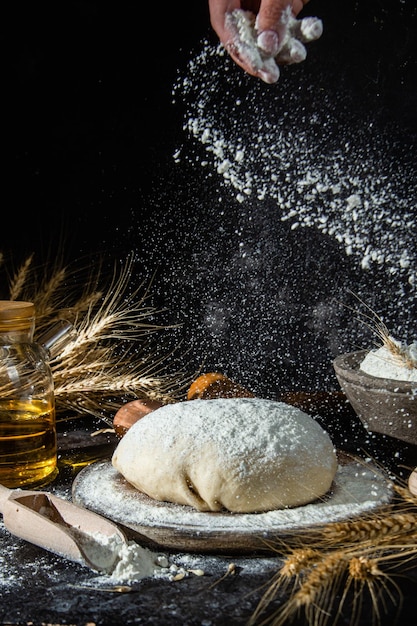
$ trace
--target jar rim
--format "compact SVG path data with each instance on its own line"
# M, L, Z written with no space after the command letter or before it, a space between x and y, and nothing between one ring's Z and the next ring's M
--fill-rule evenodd
M0 300L0 322L7 321L19 320L33 318L35 315L35 307L32 302L24 301L12 301Z

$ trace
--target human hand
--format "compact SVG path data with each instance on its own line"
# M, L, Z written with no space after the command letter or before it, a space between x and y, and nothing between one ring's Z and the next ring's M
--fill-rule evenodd
M279 77L279 64L299 63L307 57L304 43L316 40L321 36L323 28L321 20L315 17L307 17L297 21L296 17L308 0L208 0L209 4L211 25L225 48L233 60L248 73L261 79L267 83L275 83Z

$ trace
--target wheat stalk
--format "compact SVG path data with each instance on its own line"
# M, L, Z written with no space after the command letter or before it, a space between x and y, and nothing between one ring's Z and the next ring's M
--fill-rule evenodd
M364 306L368 313L358 311L347 305L344 305L355 312L358 320L366 326L379 340L382 345L390 354L398 365L410 369L417 368L417 361L413 358L402 344L394 338L380 316L366 303L356 294L349 290L352 295Z
M311 548L303 548L294 548L285 558L281 567L268 584L266 589L248 623L248 626L251 626L258 623L259 617L265 609L275 598L280 593L286 592L291 582L293 590L299 585L300 580L300 576L310 565L319 560L321 553Z
M411 505L417 506L417 495L412 494L408 487L403 486L396 483L394 483L394 489L398 495L402 498L403 501L408 503ZM411 472L411 467L410 470Z
M406 488L397 485L393 478L391 485L399 500L390 507L379 509L367 517L326 524L305 536L295 533L294 537L270 543L270 547L283 557L282 565L270 581L249 621L250 626L257 625L284 626L303 612L308 626L325 626L330 620L333 625L341 616L345 622L344 608L349 600L350 625L355 626L360 620L365 603L372 608L373 623L377 624L381 619L383 612L400 611L402 598L400 589L395 579L396 571L400 569L403 577L407 566L415 566L417 559L417 513L416 500ZM278 608L264 618L271 604L279 595L287 594L290 587L289 595Z
M397 607L397 614L399 615L401 607L401 591L391 576L384 572L381 568L382 559L374 558L370 558L364 555L352 556L349 562L348 574L343 593L339 605L339 614L347 598L349 591L353 585L352 601L350 608L350 623L354 624L358 622L361 616L366 591L370 599L373 612L372 623L379 623L381 619L381 607L386 614L389 609L387 598L390 602L390 606Z
M10 288L10 299L14 300L18 299L21 293L27 277L28 271L32 263L33 255L30 255L24 262L17 272L13 277Z
M360 519L343 522L336 522L326 527L323 531L323 539L335 544L335 543L348 542L383 541L386 537L390 538L396 535L404 535L410 533L416 532L417 524L417 513L391 513L385 516L372 517L371 519Z
M334 624L342 616L345 603L350 599L349 613L350 618L348 623L353 626L360 621L366 594L368 594L373 612L373 622L377 623L381 618L381 609L387 614L390 606L397 607L398 613L401 605L401 590L391 574L384 570L384 564L394 561L398 564L400 547L396 544L388 544L386 553L382 553L374 547L368 546L366 550L359 546L354 550L346 546L327 552L316 551L316 558L297 574L297 588L294 588L289 598L274 612L262 620L258 619L275 598L278 591L275 580L271 586L275 593L269 593L270 589L263 595L247 626L259 625L284 626L291 622L303 612L308 626L326 626L330 620ZM402 547L401 562L408 558L415 561L417 554L417 544Z
M305 568L310 566L310 564L315 562L320 553L311 548L298 548L293 551L285 560L280 572L280 576L284 579L289 579L294 577L298 579L301 573Z
M108 281L104 276L102 259L94 264L91 269L77 265L73 268L66 267L56 261L51 267L46 266L41 273L33 264L33 255L29 256L12 278L9 287L9 299L24 299L34 302L36 311L35 341L55 321L65 319L72 322L76 330L76 337L50 360L54 381L57 411L61 413L72 409L79 413L88 413L109 421L107 414L110 409L114 413L126 400L138 398L156 399L164 403L172 402L180 397L192 379L181 371L168 371L167 362L173 360L175 349L164 354L152 347L151 336L176 327L158 324L155 320L162 311L149 304L152 279L146 284L144 280L137 285L136 257L131 252L121 264L114 263L113 270Z
M303 577L300 577L299 587L291 595L287 602L262 621L251 620L248 624L283 626L289 623L303 611L308 624L315 626L325 626L331 614L333 604L336 597L336 592L341 578L348 568L348 559L343 550L319 556L313 563L308 565ZM254 614L256 619L272 599L264 595Z
M347 568L347 559L346 555L341 549L331 554L326 554L317 562L313 566L302 581L299 588L290 600L291 603L298 612L301 607L304 608L307 618L317 606L321 606L324 613L330 613L332 597L336 595L333 591L337 586L338 581ZM315 617L313 621L318 622L323 620Z

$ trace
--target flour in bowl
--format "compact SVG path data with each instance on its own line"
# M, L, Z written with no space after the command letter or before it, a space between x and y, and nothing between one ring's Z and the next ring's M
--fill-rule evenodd
M366 355L360 365L360 369L366 373L377 377L402 381L417 382L417 340L408 345L406 343L400 342L390 337L393 346L395 350L394 352L384 345L375 350L370 350Z

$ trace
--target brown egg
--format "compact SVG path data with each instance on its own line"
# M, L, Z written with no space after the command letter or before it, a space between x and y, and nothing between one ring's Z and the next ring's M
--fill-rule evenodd
M221 373L214 372L200 375L191 385L187 395L187 400L200 399L230 398L247 397L255 398L255 395L237 383L229 379Z
M229 379L221 373L208 373L200 376L192 383L188 391L187 400L200 399L228 398L247 397L255 397L255 395L240 385ZM118 410L113 419L113 427L118 437L122 438L130 427L141 418L153 411L162 406L162 403L154 400L135 400L127 403Z
M135 400L124 404L116 413L113 420L113 427L118 437L122 438L127 431L133 424L146 415L162 406L162 403L155 400Z

